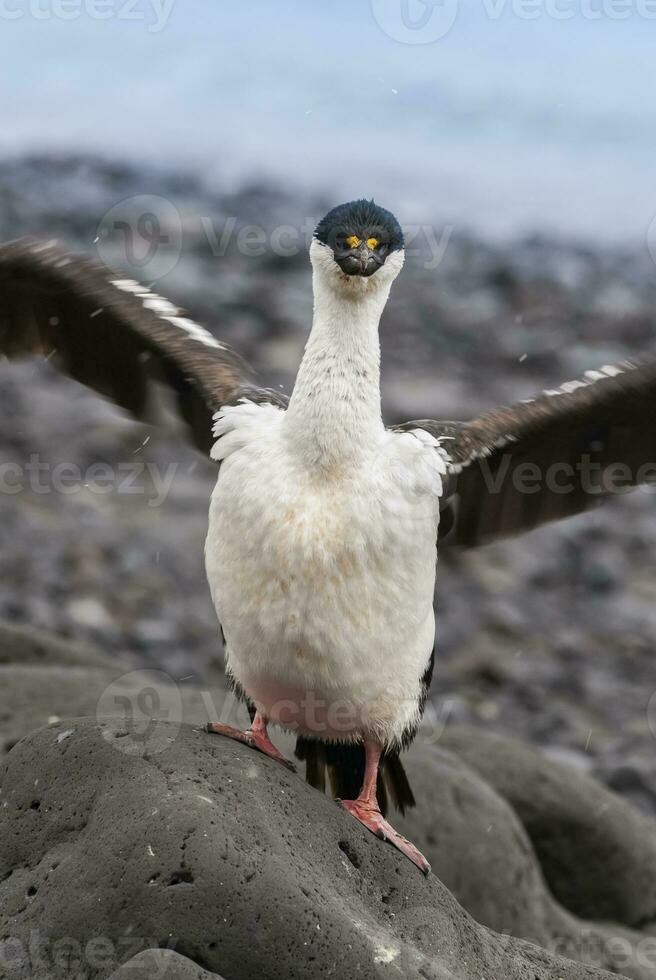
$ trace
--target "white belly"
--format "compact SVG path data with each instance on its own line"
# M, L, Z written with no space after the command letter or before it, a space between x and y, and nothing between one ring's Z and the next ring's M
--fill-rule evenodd
M392 742L417 720L422 677L432 651L434 636L433 598L439 499L439 466L435 450L420 446L412 436L393 436L360 470L318 477L298 467L285 451L278 421L266 425L266 439L255 427L224 460L211 504L206 560L209 583L225 637L229 671L251 699L274 722L312 737L351 740L367 734ZM408 448L417 468L416 478L408 479Z

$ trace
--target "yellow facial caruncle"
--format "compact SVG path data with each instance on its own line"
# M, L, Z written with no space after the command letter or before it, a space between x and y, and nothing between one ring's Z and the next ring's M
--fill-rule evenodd
M346 238L346 243L350 248L355 249L361 244L361 240L357 236L353 235Z
M379 244L378 239L377 239L373 237L368 239L367 239L366 243L367 247L371 250L374 250L378 245Z

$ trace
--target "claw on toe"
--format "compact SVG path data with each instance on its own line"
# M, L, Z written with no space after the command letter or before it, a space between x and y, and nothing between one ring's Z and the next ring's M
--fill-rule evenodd
M354 816L359 822L379 838L387 841L395 847L402 853L426 875L432 870L430 864L421 852L409 841L395 830L383 816L378 808L359 800L338 800L341 806Z
M208 723L206 730L210 733L221 735L241 742L263 753L283 765L292 772L296 772L296 766L282 754L270 740L266 732L259 728L255 730L251 729L243 731L232 726L220 723Z

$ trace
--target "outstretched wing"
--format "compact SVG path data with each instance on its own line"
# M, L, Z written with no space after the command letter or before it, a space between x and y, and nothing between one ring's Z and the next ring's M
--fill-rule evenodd
M449 505L453 511L448 542L468 546L527 531L547 521L565 518L591 508L612 493L623 493L639 484L656 483L656 360L641 363L628 362L587 372L584 377L510 407L495 409L467 423L444 423L425 420L405 424L404 428L422 427L440 439L450 458Z
M153 421L157 408L153 381L164 383L174 394L180 414L190 428L196 446L206 453L212 444L212 415L221 405L245 395L255 400L280 401L280 396L248 384L249 370L236 353L166 300L135 281L117 276L101 265L69 253L53 242L23 240L0 246L0 353L10 358L39 354L54 358L68 375L92 388L143 420Z

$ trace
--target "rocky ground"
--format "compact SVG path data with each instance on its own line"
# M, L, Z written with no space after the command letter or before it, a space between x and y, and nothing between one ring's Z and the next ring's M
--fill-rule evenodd
M213 468L173 436L148 432L57 374L51 364L0 365L0 460L20 466L22 491L0 491L0 618L88 640L134 664L164 667L177 677L206 677L220 665L221 649L202 568L202 548ZM656 633L656 515L653 490L618 499L594 513L475 553L443 553L438 577L439 658L429 717L435 738L456 723L520 735L583 772L592 772L648 812L656 812L654 637ZM592 245L532 238L503 245L480 242L460 231L431 226L429 213L426 226L418 230L382 328L385 408L388 420L424 416L465 418L484 408L576 376L584 369L655 349L654 266L646 249L599 250ZM246 354L269 383L289 389L311 315L308 266L302 239L330 203L262 184L230 194L193 176L143 171L93 158L31 158L0 162L0 240L27 234L53 236L150 281ZM143 247L136 260L109 219L118 215L130 223L149 208L156 216L160 244L151 263ZM116 472L108 493L95 492L89 468L101 460ZM70 462L78 468L79 481L57 491L55 466Z
M203 723L218 716L239 722L241 710L217 679L212 685L174 684L159 671L138 671L85 645L60 642L33 631L0 625L0 718L14 745L0 761L0 964L2 975L19 980L175 980L350 977L446 980L602 980L614 973L639 980L651 980L656 972L656 823L590 778L546 759L517 741L457 726L436 746L421 738L408 755L409 772L421 804L399 825L428 855L435 871L426 878L390 846L372 836L337 805L283 767L246 746L205 733Z

